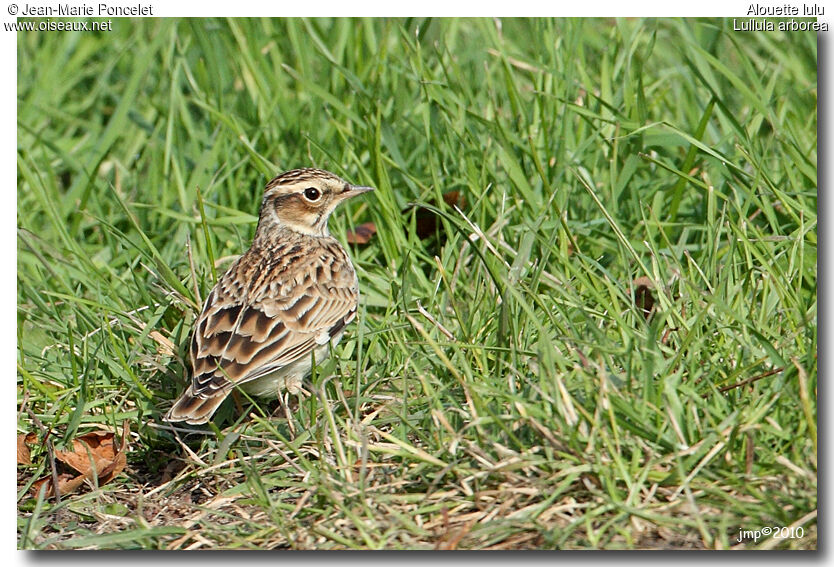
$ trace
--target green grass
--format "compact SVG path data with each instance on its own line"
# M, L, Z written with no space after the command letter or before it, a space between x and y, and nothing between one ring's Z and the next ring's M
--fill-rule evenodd
M544 548L816 548L817 464L817 190L816 35L812 33L737 33L723 20L188 20L117 20L111 33L21 33L18 37L18 433L50 429L57 449L84 431L130 425L128 468L114 482L51 501L30 496L29 483L51 470L46 449L33 450L33 465L18 467L18 545L22 548ZM335 213L330 230L341 239L356 224L373 221L379 231L368 245L350 247L363 293L359 316L332 357L317 368L307 398L290 400L291 416L276 402L224 404L206 435L174 436L160 419L189 378L185 360L193 318L215 279L250 242L263 185L280 171L313 164L379 190ZM737 541L738 532L770 526L803 528L804 538ZM438 219L437 234L419 239L416 202ZM653 289L654 306L648 319L634 299L641 283ZM466 200L460 212L442 203L444 192L458 191Z

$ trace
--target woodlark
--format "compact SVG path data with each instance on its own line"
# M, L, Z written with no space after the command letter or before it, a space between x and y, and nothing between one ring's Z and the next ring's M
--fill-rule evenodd
M285 389L291 393L299 391L303 378L311 372L312 356L319 362L326 357L331 346L338 343L346 327L355 317L359 293L356 274L346 251L328 231L328 217L341 202L374 188L351 185L332 173L318 169L306 168L284 172L266 185L253 244L219 280L208 296L195 325L189 352L193 370L192 382L164 418L169 422L206 423L233 388L238 387L255 396L276 396Z

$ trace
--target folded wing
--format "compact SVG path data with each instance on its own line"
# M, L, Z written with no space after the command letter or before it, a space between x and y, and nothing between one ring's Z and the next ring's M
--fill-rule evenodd
M244 257L224 275L208 299L196 325L190 352L193 365L193 396L210 397L229 391L233 387L266 375L310 354L317 347L328 343L355 317L358 289L354 272L343 251L339 249L340 255L310 255L300 258L297 266L278 265L248 266ZM251 281L244 293L227 280L244 281ZM269 270L292 271L295 275L290 279L277 274L263 274Z

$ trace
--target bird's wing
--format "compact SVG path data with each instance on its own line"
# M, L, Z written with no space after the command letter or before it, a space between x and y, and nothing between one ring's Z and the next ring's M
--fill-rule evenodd
M243 257L222 277L209 296L195 326L191 347L194 394L201 398L268 374L310 354L317 347L327 344L355 317L358 292L355 274L345 253L339 248L337 254L314 254L299 258L295 264L280 263L268 258L255 259Z

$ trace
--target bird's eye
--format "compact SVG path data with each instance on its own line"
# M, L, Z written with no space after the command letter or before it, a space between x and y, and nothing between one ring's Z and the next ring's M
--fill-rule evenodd
M311 201L315 201L319 199L321 195L319 190L313 187L308 187L304 192L304 196Z

